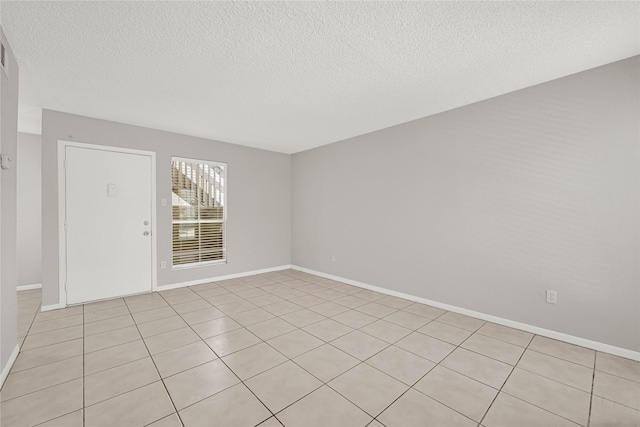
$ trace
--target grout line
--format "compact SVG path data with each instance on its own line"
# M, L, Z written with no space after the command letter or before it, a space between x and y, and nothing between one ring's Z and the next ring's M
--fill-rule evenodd
M589 405L589 410L588 414L587 427L589 427L591 422L591 418L593 406L593 393L595 384L596 366L597 360L597 356L598 352L596 352L594 356L594 362L592 379L591 390Z
M134 319L134 324L147 351L149 355L149 357L155 368L159 378L162 383L163 387L164 387L168 397L181 423L184 425L173 400L166 385L162 376L159 371L155 361L152 356L147 344L142 336L138 327ZM124 301L128 311L132 315L131 311L127 303L126 298ZM143 387L151 384L145 384ZM162 296L158 292L158 295ZM151 422L159 421L155 420ZM129 392L133 390L127 391Z
M527 346L521 354L517 362L513 366L509 374L502 384L500 388L498 389L498 393L494 397L484 414L481 418L479 424L483 422L489 412L495 401L502 391L502 390L508 381L514 371L516 367L520 362L525 353L529 347L530 344L533 340L533 336L532 338Z
M85 310L83 304L82 315L83 324L82 345L82 417L83 427L86 425L85 402L85 361L86 357L85 348L85 331L84 314Z
M224 364L227 369L236 376L242 385L248 389L269 412L273 417L274 415L273 413L258 397L244 382L225 362L213 349L210 350L217 356L219 361ZM168 395L172 403L176 409L176 412L182 424L184 424L180 415L170 394L162 377L159 372L158 372L164 385ZM225 391L238 384L231 385L232 386L213 394L213 395L205 397L205 398L193 403L190 405L181 409L183 410L211 397L217 394ZM192 332L196 334L201 341L210 348L206 343L204 339L197 334L189 324L189 328L193 331ZM181 318L183 317L180 314L176 312ZM175 311L171 305L169 306ZM193 369L192 367L187 370ZM162 295L160 296L164 299ZM155 366L155 360L154 363ZM187 313L182 313L185 314ZM153 361L153 356L152 359ZM187 371L182 371L185 372Z

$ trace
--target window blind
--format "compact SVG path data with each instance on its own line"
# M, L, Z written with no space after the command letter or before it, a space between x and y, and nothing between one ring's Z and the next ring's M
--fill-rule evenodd
M195 266L202 264L222 262L226 261L226 168L226 163L211 162L187 159L172 158L172 232L173 266Z

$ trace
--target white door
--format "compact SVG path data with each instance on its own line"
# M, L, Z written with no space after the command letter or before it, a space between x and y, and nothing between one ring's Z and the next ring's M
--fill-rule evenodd
M152 286L151 191L151 156L67 146L65 154L66 232L66 278L67 304L73 304L150 291Z

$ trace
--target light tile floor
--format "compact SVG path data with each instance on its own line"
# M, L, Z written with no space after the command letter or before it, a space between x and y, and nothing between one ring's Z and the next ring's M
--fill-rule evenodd
M38 312L41 291L19 291L19 332L22 348L1 393L1 426L228 426L436 426L640 426L640 363L554 340L292 270L289 270L89 304L44 313Z

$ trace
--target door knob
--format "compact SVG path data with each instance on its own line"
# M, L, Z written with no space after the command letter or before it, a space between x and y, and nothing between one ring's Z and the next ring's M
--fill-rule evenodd
M145 220L143 223L143 225L149 225L149 221Z
M149 234L149 232L148 231L144 231L143 234L144 236L148 236Z

